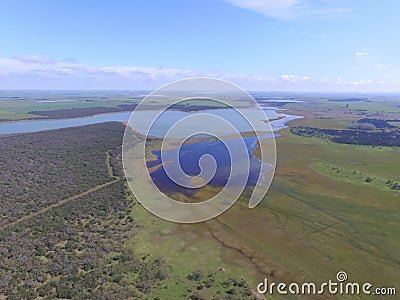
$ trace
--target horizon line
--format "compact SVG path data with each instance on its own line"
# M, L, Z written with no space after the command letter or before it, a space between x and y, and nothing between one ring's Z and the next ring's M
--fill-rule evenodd
M42 91L51 92L95 92L145 92L154 91L158 89L50 89L25 89L21 88L21 89L10 88L8 89L0 88L0 92L14 91L17 92L38 92ZM398 91L370 91L354 90L346 91L324 90L252 90L245 90L246 92L253 93L261 92L264 93L343 93L341 94L348 93L361 93L370 94L374 93L387 94L400 94L400 90Z

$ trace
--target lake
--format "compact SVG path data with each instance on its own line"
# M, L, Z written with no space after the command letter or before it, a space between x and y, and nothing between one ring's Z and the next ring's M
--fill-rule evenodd
M7 134L26 133L58 129L108 122L127 122L131 116L131 112L120 112L118 113L112 113L76 118L61 119L41 120L35 120L11 122L6 122L0 123L0 134ZM158 125L149 134L158 137L163 137L167 128L184 117L198 112L185 112L173 110L167 110L157 121ZM241 132L245 132L250 130L248 124L241 119L234 119L235 113L229 109L207 109L200 112L205 113L215 114L232 121L235 127ZM273 130L276 131L285 127L286 122L295 119L300 118L299 116L287 115L282 113L278 113L276 108L263 108L264 111L268 118L277 118L281 117L281 119L270 122ZM141 111L134 114L137 118L145 120L154 113L147 111ZM143 129L139 127L135 129L142 133ZM247 108L248 111L254 110L254 108ZM260 119L260 126L262 124ZM138 123L140 124L140 119Z
M184 143L179 150L179 163L186 174L194 176L200 173L198 162L202 155L209 154L213 156L217 164L217 170L214 176L208 184L214 187L224 187L230 175L231 167L231 159L224 142L235 142L235 138L223 141L213 139ZM108 122L128 122L132 112L121 112L119 113L111 113L86 117L64 119L36 120L0 123L0 134L8 134L27 133L87 125ZM205 113L219 116L230 121L240 133L252 131L251 126L232 109L207 109L199 112L186 112L174 110L168 110L159 117L150 130L149 134L156 137L164 137L169 127L185 117L199 113ZM185 188L174 183L167 175L162 164L160 151L152 151L157 158L147 163L149 168L159 165L150 175L157 187L164 192L175 193L180 192L191 198L199 189ZM250 171L247 182L247 186L255 186L259 177L262 164L261 160L253 153L257 146L258 136L245 136L244 139L250 164ZM284 114L281 109L266 107L261 107L268 119L277 119L270 122L272 129L276 131L285 127L287 122L302 117ZM154 111L144 111L135 112L135 129L143 135L145 130L140 125L154 115ZM262 130L266 128L264 120L260 120L254 124L255 130ZM253 113L259 117L259 108L244 108L250 117ZM262 135L260 139L280 135L270 133ZM175 149L165 153L165 157L173 156ZM274 166L268 166L266 170L272 171ZM197 127L200 124L192 124Z
M234 145L238 142L238 138L230 138L223 141L216 139L212 139L194 142L190 142L190 138L179 150L179 163L183 171L190 176L197 176L200 172L199 161L201 156L208 154L214 157L217 164L216 172L212 179L207 184L214 187L222 187L226 185L231 171L231 157L229 152L224 143L230 143ZM196 188L186 188L179 185L172 181L164 170L161 157L161 151L153 151L152 153L158 158L147 162L147 167L152 168L158 165L161 166L150 174L153 181L162 192L166 193L182 193L191 198L200 189ZM244 143L246 144L247 152L250 164L249 172L246 186L250 186L254 187L257 183L260 173L262 161L254 154L254 150L258 147L257 140L257 136L250 136L248 137L243 137ZM165 161L171 161L175 159L176 149L174 150L168 150L163 153L163 157ZM279 136L279 134L267 134L260 136L260 139L267 138L274 136ZM235 180L240 182L240 177L242 174L232 178L232 183L235 184ZM273 171L273 166L269 166L268 170ZM241 163L239 160L234 163Z

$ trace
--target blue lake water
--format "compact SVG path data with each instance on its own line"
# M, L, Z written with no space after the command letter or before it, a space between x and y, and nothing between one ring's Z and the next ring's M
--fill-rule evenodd
M121 112L119 113L113 113L84 117L63 119L41 120L35 120L11 122L6 122L0 123L0 134L6 134L27 133L65 128L108 122L127 122L131 116L131 112ZM167 128L184 117L195 113L197 112L186 112L170 110L162 114L157 121L158 125L154 127L150 134L157 137L163 137ZM211 109L200 111L203 113L208 113L217 115L232 121L233 125L241 132L245 132L251 129L246 122L239 118L236 118L235 112L229 109ZM268 118L284 117L283 119L269 122L271 125L274 131L284 128L286 122L300 117L278 113L274 108L263 109ZM136 118L138 118L140 123L140 119L146 120L152 113L147 111L141 111L135 114ZM143 133L142 128L134 128L137 130ZM253 108L249 108L248 111L254 110ZM260 124L262 124L262 120L260 120Z
M129 118L132 112L122 112L120 113L112 113L108 114L77 118L62 119L46 120L34 120L26 121L10 122L0 123L0 134L6 134L25 133L42 131L73 127L94 124L113 121L120 122L126 122Z
M193 176L197 175L200 171L198 163L201 156L205 154L209 154L213 156L217 163L217 172L209 183L211 186L220 187L225 185L230 175L231 164L230 160L230 156L223 142L209 139L211 140L199 141L192 143L185 143L181 148L179 152L179 162L184 172ZM118 122L128 122L132 112L122 112L76 118L49 120L36 120L0 123L0 134L6 134L27 133L87 125L113 121ZM167 129L176 122L185 117L199 112L186 112L170 110L162 114L150 131L150 135L157 137L164 137ZM198 189L182 188L169 179L163 167L159 167L156 171L152 172L151 177L158 187L165 192L181 192L191 197ZM257 136L244 137L250 163L250 171L247 183L247 186L255 186L260 175L261 161L255 156L253 152L257 147ZM201 113L207 113L217 115L230 121L239 132L246 132L253 130L246 121L238 117L236 113L229 109L210 109L201 111ZM301 117L290 115L286 115L280 112L275 108L262 108L268 118L276 118L280 117L281 119L270 122L273 132L285 127L286 122ZM135 129L143 134L145 129L141 128L141 120L147 120L155 112L141 111L134 114L137 120ZM161 164L161 159L160 150L153 153L159 158L148 163L148 168ZM265 128L264 120L259 120L260 128ZM248 108L248 114L255 112L256 108ZM260 138L270 138L273 134L267 134Z
M191 176L197 176L200 172L199 161L201 156L208 154L213 156L217 163L217 168L214 176L208 184L214 187L222 187L226 185L231 171L231 158L228 150L221 140L211 139L203 141L183 144L179 151L179 163L185 173ZM165 193L172 192L177 192L182 193L189 197L193 196L199 189L186 188L179 185L172 181L166 173L163 166L162 166L150 174L153 181L161 191ZM255 135L250 137L244 137L243 139L247 149L247 154L250 162L247 186L255 186L260 175L261 161L253 152L258 146L257 142L258 140ZM151 168L158 165L162 165L161 155L161 151L152 151L158 158L148 162L146 167ZM165 158L174 157L176 150L169 150L163 154ZM261 135L259 139L266 138L272 138L272 134ZM231 138L225 142L237 143L237 138ZM232 181L235 185L235 176ZM274 136L279 136L279 134L274 134Z

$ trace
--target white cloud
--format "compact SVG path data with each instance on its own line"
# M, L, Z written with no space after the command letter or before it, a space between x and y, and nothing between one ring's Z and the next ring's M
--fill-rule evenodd
M375 65L378 70L385 70L389 67L387 65L380 63L376 63Z
M279 76L280 79L284 81L297 82L302 81L306 81L311 80L311 78L307 76L299 76L291 74L283 74Z
M362 90L369 89L373 90L394 87L398 90L397 80L392 82L387 81L383 82L368 80L358 80L348 81L338 78L332 80L325 77L321 79L302 74L283 74L275 76L259 76L237 73L231 73L219 71L202 72L194 70L171 68L136 66L93 66L80 63L73 60L58 61L35 55L24 55L10 58L0 58L0 89L127 89L136 90L157 88L169 82L190 77L214 77L230 81L249 90L274 90L311 91L354 90L355 87Z
M375 82L372 80L359 80L357 81L353 81L349 82L349 84L354 86L365 85L372 84Z
M36 55L29 54L27 55L18 55L13 57L14 60L24 62L32 63L45 64L49 64L54 63L54 61L50 59L46 58Z
M349 9L326 7L327 1L321 0L225 0L226 2L241 8L251 10L269 17L281 19L294 19L300 17L308 17L323 18L341 15L349 11Z
M358 57L363 58L372 58L372 55L371 57L370 53L363 51L357 51L356 54Z
M107 77L112 76L129 79L134 79L140 76L155 79L161 77L169 78L170 77L182 76L183 77L196 76L197 72L189 70L133 66L122 66L100 67L81 64L74 61L56 61L35 55L23 55L10 58L0 58L0 68L2 76L26 76L30 75L59 78L69 76L76 76Z
M278 17L283 18L292 17L292 10L295 6L300 4L302 2L299 0L283 0L279 1L273 0L225 0L229 3L241 8L243 8L255 11L271 17Z
M282 74L284 75L280 75L280 79L283 80L288 81L292 81L296 79L296 76L294 75Z
M388 66L380 62L380 59L376 56L366 51L360 50L355 53L357 57L359 63L363 66L374 71L374 72L379 71L384 71L388 69Z
M342 79L341 78L337 78L334 83L334 84L338 85L343 83Z

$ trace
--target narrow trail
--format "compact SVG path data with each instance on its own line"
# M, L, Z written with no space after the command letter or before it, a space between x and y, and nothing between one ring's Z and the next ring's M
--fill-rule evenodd
M114 172L113 168L111 164L111 158L110 151L112 150L108 150L106 153L106 163L109 176L114 179L118 179L119 177L114 174Z
M55 203L45 207L35 212L33 212L20 218L15 221L1 227L0 226L0 230L6 229L6 228L14 226L20 223L31 219L49 211L71 201L73 201L81 197L101 189L120 181L125 178L118 177L114 174L110 159L110 149L106 153L106 164L109 175L113 180L100 185L98 185L84 192L70 197L59 201Z
M56 203L52 204L37 211L24 216L20 218L15 221L1 227L0 226L0 230L6 229L6 228L14 226L20 223L31 219L49 211L50 210L60 206L71 201L73 201L81 197L101 189L122 180L124 178L119 178L114 180L94 187L84 192L70 197L62 200Z

